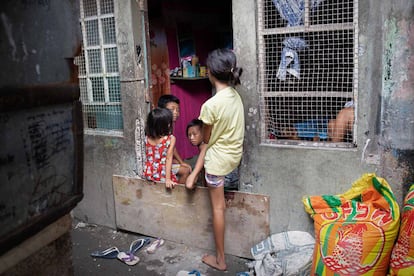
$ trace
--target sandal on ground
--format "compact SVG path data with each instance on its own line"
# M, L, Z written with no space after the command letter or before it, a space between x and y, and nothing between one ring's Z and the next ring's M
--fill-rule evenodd
M147 253L151 254L155 253L156 250L163 245L165 241L162 239L159 238L155 240L146 250Z
M119 252L120 252L117 247L112 247L102 251L97 251L93 252L90 254L92 257L99 258L113 259L117 258Z
M127 265L131 265L131 266L136 264L140 261L139 257L136 256L131 253L121 252L119 252L117 256L118 259L123 262L127 264Z
M147 244L151 243L149 238L142 238L140 239L134 240L130 245L129 251L126 253L130 253L134 254L143 247Z
M178 276L204 276L204 274L202 274L197 270L195 270L189 271L182 270L180 271L175 275Z

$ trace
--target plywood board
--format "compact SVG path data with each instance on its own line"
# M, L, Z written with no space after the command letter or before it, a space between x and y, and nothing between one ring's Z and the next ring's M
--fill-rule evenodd
M140 179L114 175L113 180L116 220L118 228L154 237L161 237L168 240L210 250L215 250L213 234L211 209L208 188L199 187L194 191L187 191L183 185L178 185L171 191L166 190L164 184L157 184ZM252 258L250 248L269 236L269 196L236 191L226 193L226 207L225 216L226 220L225 241L225 253L246 258Z

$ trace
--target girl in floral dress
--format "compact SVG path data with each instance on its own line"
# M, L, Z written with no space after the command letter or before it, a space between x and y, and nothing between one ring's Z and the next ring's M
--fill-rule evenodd
M146 179L152 181L165 183L167 189L172 188L177 184L177 178L172 169L172 162L176 139L171 133L172 131L172 124L173 116L170 110L163 108L154 108L148 115L145 130L146 135L145 139L146 149L146 157L145 166L143 174Z

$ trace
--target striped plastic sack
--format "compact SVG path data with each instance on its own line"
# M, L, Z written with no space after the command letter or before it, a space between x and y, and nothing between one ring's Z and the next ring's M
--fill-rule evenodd
M398 233L400 214L399 208L391 189L386 180L375 176L375 174L365 174L353 183L351 189L340 195L307 196L302 199L306 211L314 219L315 239L315 244L311 274L320 276L325 275L329 276L338 275L387 275L388 267L393 245Z
M393 248L390 263L390 275L405 276L410 276L414 275L414 184L412 184L406 196L404 201L400 227L398 238L396 243Z

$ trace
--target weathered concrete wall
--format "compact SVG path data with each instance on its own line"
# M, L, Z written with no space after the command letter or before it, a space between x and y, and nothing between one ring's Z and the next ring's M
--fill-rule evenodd
M382 26L383 32L382 73L382 83L383 87L381 101L381 131L379 140L381 157L380 170L381 174L387 179L393 183L398 183L403 184L395 187L399 195L404 196L410 184L414 183L414 71L414 1L393 1L385 7Z
M248 0L233 1L233 26L235 50L239 59L239 63L244 69L240 91L245 104L246 124L245 151L241 167L241 190L270 195L270 225L271 233L298 229L313 232L313 222L305 212L301 200L304 195L338 194L348 190L353 182L366 172L374 172L388 180L400 203L408 183L413 182L413 114L412 110L413 94L413 8L414 2L409 0L389 1L366 0L359 3L359 61L359 80L357 118L357 148L350 150L283 148L260 144L260 125L256 22L256 2ZM84 220L115 228L115 220L111 175L134 176L141 160L135 161L135 122L138 121L138 152L142 146L141 141L144 118L149 107L145 101L146 89L145 61L148 57L142 38L144 31L140 1L117 1L117 11L122 22L117 23L121 71L121 83L125 130L123 137L92 135L85 135L85 197L75 211L75 215Z
M1 40L0 51L2 70L0 70L0 85L17 86L40 84L67 82L71 80L73 73L72 59L80 48L81 36L79 18L79 1L60 1L56 0L44 1L15 1L10 0L1 2L0 9L0 36Z
M328 150L324 149L284 148L260 144L260 136L259 89L257 81L257 43L255 9L256 2L247 0L233 1L233 25L235 48L240 64L245 70L242 77L243 86L239 89L245 105L246 119L246 130L245 149L241 169L241 189L270 195L270 222L271 232L279 232L289 230L306 230L313 233L313 222L305 212L301 200L304 195L338 194L348 190L353 182L366 172L374 172L388 180L401 203L405 184L414 180L412 175L413 153L413 129L414 125L412 104L413 98L413 23L414 17L412 1L360 1L359 12L359 84L357 118L357 148L353 150Z
M136 171L142 170L137 166L135 148L135 139L136 119L139 123L139 129L143 129L142 125L148 110L149 106L145 99L147 89L145 79L146 47L143 43L143 24L145 15L143 1L115 1L115 16L120 20L116 23L121 85L121 95L123 114L124 130L122 136L104 134L86 133L84 139L85 148L84 167L84 198L73 212L75 216L86 221L110 227L116 228L114 200L112 185L112 175L136 176Z

